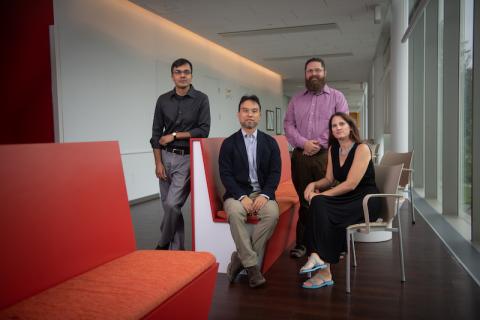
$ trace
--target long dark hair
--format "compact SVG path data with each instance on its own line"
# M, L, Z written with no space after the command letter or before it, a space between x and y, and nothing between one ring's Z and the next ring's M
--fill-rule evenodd
M341 112L336 112L330 117L329 124L329 137L328 142L329 146L331 146L338 143L337 139L334 137L332 129L332 121L334 117L338 116L342 118L348 123L351 129L350 134L350 139L354 141L356 143L360 143L362 142L360 138L359 130L352 117L351 118L348 114Z

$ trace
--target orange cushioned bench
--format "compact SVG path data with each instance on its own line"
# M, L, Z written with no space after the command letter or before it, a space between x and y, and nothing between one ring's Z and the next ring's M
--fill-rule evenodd
M135 250L135 243L118 144L114 142L45 144L0 146L0 248L2 255L0 266L0 319L207 319L213 293L218 265L214 256L206 252Z
M219 175L218 162L219 151L224 138L208 138L204 139L192 139L191 149L193 150L192 188L193 202L192 219L194 223L194 245L197 249L210 251L214 252L221 265L219 270L224 271L234 247L225 244L231 242L231 236L228 228L219 228L214 226L209 229L208 222L204 217L205 206L201 200L206 197L209 205L210 220L216 223L227 223L227 217L223 207L223 195L225 191ZM290 155L288 149L288 144L285 136L274 136L280 148L282 164L282 171L279 185L275 195L279 205L280 217L274 233L268 242L262 264L262 272L266 272L284 251L288 247L293 244L295 237L295 229L298 216L299 200L291 179ZM202 175L198 173L200 164L205 173L205 186L202 185ZM212 243L204 240L208 237L215 237ZM203 161L198 160L198 150L201 150L201 157ZM255 218L249 218L247 222L256 223ZM216 246L216 242L223 242L220 246Z

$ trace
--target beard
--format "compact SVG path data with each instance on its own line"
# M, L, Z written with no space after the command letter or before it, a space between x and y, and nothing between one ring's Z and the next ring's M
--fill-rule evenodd
M259 123L253 120L247 120L242 122L241 123L241 127L245 129L253 129L257 127Z
M326 82L326 77L321 78L317 76L312 75L310 78L306 79L305 80L305 85L308 90L314 92L320 92L323 88Z

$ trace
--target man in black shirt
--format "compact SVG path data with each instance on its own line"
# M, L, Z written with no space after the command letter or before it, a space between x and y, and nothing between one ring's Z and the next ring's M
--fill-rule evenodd
M159 179L161 199L164 211L164 216L161 226L161 235L156 249L165 250L169 249L184 250L184 222L181 210L190 192L190 155L189 141L190 137L199 138L208 137L210 126L210 114L208 97L203 93L194 89L191 84L192 78L192 65L188 60L181 58L173 62L171 69L171 76L176 88L158 97L156 105L150 142L153 149L156 168L156 175Z

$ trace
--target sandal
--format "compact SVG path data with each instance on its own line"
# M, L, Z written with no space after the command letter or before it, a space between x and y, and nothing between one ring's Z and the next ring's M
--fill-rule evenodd
M318 274L313 277L309 279L302 284L302 287L308 289L316 289L328 286L332 286L334 283L334 281L332 280L326 280L320 275ZM313 280L317 280L315 279L319 278L323 281L319 284L315 284ZM307 285L305 284L309 283L312 285Z
M314 271L323 269L327 268L327 265L321 261L318 257L318 255L312 253L308 259L307 263L300 269L299 273L301 274L310 273Z

